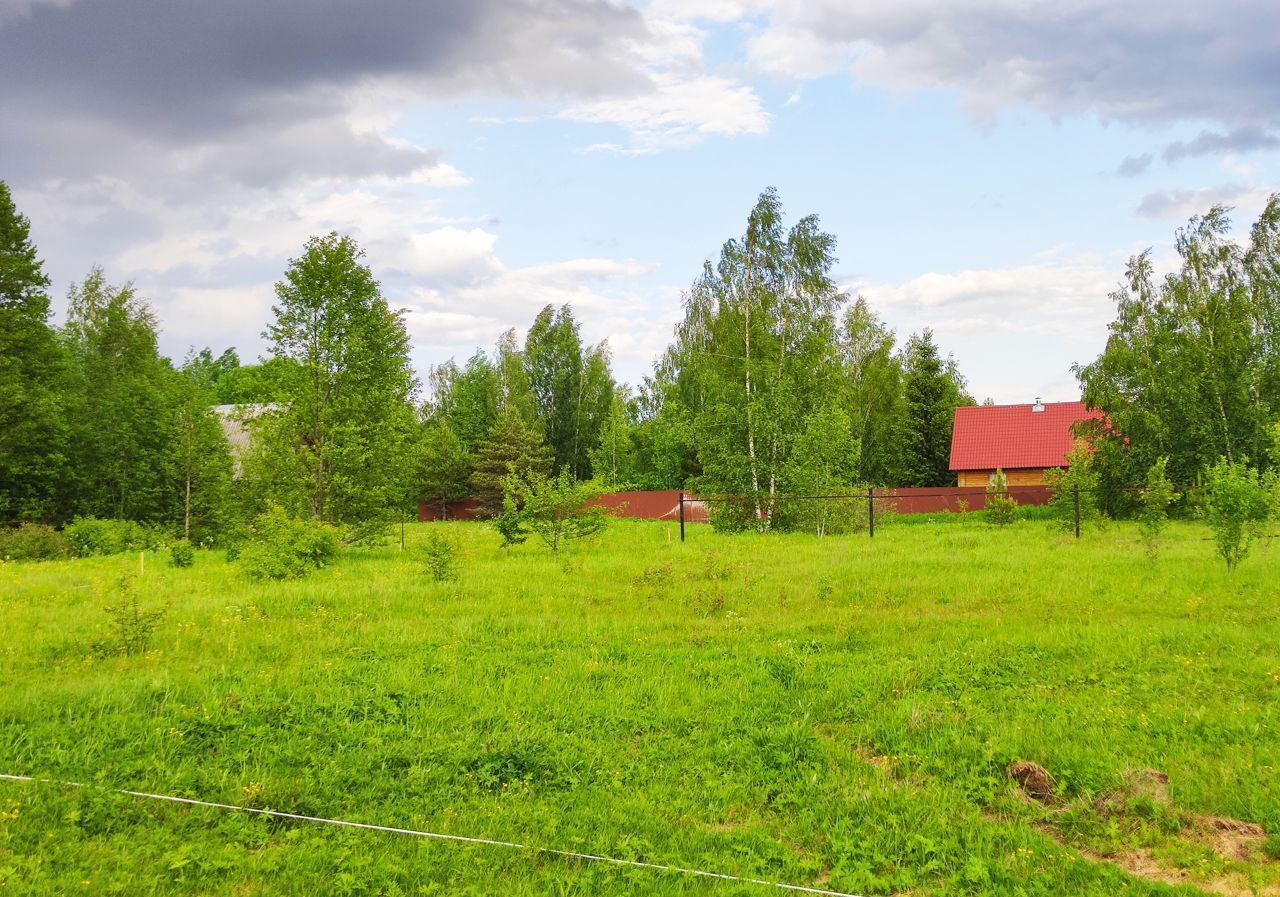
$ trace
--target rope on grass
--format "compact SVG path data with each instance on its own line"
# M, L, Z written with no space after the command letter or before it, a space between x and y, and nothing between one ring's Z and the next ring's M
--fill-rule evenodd
M734 882L828 897L861 897L850 893L657 863L611 857L568 850L542 847L495 839L440 833L321 817L166 795L121 789L101 788L109 792L138 798L254 814L264 816L460 843L524 850L554 856ZM53 785L74 788L99 788L90 784L20 775L0 774L0 780Z

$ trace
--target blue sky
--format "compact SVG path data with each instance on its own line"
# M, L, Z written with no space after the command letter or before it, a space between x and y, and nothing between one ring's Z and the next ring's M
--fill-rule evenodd
M588 340L609 340L621 378L638 380L670 337L683 289L724 240L739 233L756 195L774 185L792 217L815 212L839 242L838 282L852 295L861 292L902 338L927 325L957 358L975 396L1005 401L1076 398L1070 363L1090 361L1105 341L1112 289L1129 255L1148 247L1168 266L1175 227L1218 200L1233 206L1241 234L1280 181L1280 65L1273 47L1280 16L1272 3L1238 3L1214 12L1182 4L1001 2L845 4L829 0L693 0L625 5L602 1L426 2L412 15L397 3L359 15L314 16L285 2L269 20L248 0L223 8L227 21L201 23L197 6L160 16L142 2L0 0L0 58L23 66L29 90L0 92L0 175L13 185L60 292L96 263L114 280L133 279L158 309L169 354L206 344L258 354L274 282L307 235L337 228L359 238L392 303L406 309L419 368L493 344L507 326L523 331L545 302L572 302ZM116 52L82 60L87 33ZM260 36L272 58L240 56ZM30 65L58 66L42 81Z

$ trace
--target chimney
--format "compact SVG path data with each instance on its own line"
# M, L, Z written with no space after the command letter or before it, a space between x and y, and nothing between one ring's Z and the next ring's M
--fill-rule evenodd
M1036 397L1034 405L1032 407L1032 413L1041 413L1045 411L1045 407L1042 402L1040 397Z

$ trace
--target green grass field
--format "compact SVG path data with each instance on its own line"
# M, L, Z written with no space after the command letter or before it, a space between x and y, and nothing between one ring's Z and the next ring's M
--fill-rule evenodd
M975 519L886 524L875 537L728 536L695 526L683 545L670 525L625 521L558 563L534 543L504 555L492 530L477 524L412 525L408 546L346 551L337 564L297 583L251 584L218 551L200 552L189 571L150 556L138 588L144 606L171 605L145 656L103 656L112 582L138 567L137 557L0 565L0 771L659 862L860 894L1280 894L1279 841L1205 817L1231 817L1280 833L1280 544L1264 544L1230 577L1198 525L1174 525L1161 563L1148 563L1130 526L1117 523L1077 541L1033 520L999 531ZM770 894L767 887L162 803L48 784L0 782L0 894ZM425 576L421 548L433 526L461 541L460 579L439 585ZM1059 791L1045 806L1023 795L1004 770L1019 758L1044 765ZM1144 769L1168 774L1167 790Z

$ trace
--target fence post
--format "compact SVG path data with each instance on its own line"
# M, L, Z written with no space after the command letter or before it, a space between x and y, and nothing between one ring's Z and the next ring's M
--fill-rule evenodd
M679 512L680 538L682 544L685 540L685 495L682 489L679 495Z
M874 538L875 532L874 490L874 487L867 487L869 538Z
M1078 484L1073 486L1074 527L1074 534L1077 539L1081 537L1081 521L1080 492Z
M403 551L405 547L405 542L406 512L402 506L400 517L400 549Z

